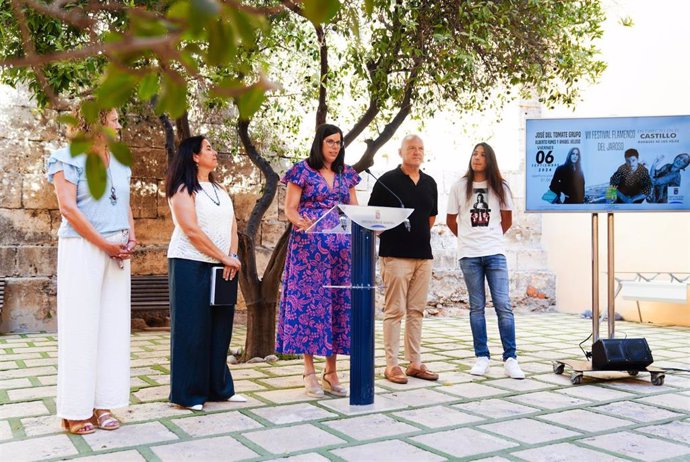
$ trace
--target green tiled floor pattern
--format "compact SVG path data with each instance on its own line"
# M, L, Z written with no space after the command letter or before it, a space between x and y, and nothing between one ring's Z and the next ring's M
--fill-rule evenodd
M427 382L412 378L406 386L389 383L382 376L381 324L377 322L376 379L376 402L372 409L351 409L347 398L311 399L303 393L301 360L231 366L237 390L249 398L248 403L209 403L203 413L174 408L166 402L169 380L169 333L133 333L132 337L131 406L116 413L125 424L116 432L99 431L84 437L64 434L55 415L55 395L57 342L54 334L0 336L0 461L15 461L78 459L82 461L274 460L307 461L431 461L454 460L513 461L551 461L690 460L690 374L669 373L663 386L653 386L645 372L634 378L621 373L608 374L610 380L587 377L581 385L571 385L568 369L564 375L553 374L551 360L582 357L578 344L591 332L591 321L564 314L516 315L520 362L528 377L521 381L505 378L501 362L493 360L488 377L473 377L467 373L474 360L468 318L427 319L424 324L423 357L431 369L441 373L439 382ZM690 329L618 322L617 337L646 337L652 349L656 366L690 368ZM501 350L494 318L488 319L492 350L498 358ZM245 333L240 326L235 332L233 347L241 347ZM340 365L344 382L348 380L348 360L344 357Z

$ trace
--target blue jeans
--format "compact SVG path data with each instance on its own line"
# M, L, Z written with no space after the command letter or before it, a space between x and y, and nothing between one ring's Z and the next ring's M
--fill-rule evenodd
M505 255L501 254L478 257L467 257L460 259L460 265L468 290L470 306L470 324L473 336L475 355L479 357L490 357L487 341L487 335L485 315L486 296L485 291L485 278L488 283L491 296L497 314L499 331L503 349L503 360L516 357L515 323L509 296L509 277Z

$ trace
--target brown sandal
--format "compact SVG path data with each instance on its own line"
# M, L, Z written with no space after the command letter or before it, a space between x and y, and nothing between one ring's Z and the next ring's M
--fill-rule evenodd
M96 429L93 423L90 419L84 420L69 420L63 418L61 421L61 427L66 431L72 434L79 435L83 435L90 434L94 433Z
M120 421L115 418L112 414L110 410L104 409L94 409L94 415L93 413L94 423L101 429L110 431L118 429L121 425Z

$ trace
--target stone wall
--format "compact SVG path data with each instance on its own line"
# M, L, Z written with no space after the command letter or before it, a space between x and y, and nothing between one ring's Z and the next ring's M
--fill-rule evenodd
M49 151L66 143L61 128L55 123L56 113L50 110L40 113L30 101L28 93L0 85L0 102L4 110L0 113L0 277L7 278L5 305L0 318L0 332L54 331L56 327L55 282L57 231L61 220L53 188L44 178L44 161ZM137 238L141 244L132 262L133 274L164 274L168 271L165 254L172 226L169 209L164 195L163 182L167 164L162 127L154 114L125 116L122 137L134 153L131 200ZM546 266L546 256L541 245L541 216L515 211L513 228L508 233L508 261L511 272L511 295L516 309L548 309L555 303L555 276ZM432 231L432 245L435 256L433 277L429 297L429 314L448 314L467 307L467 294L455 256L455 238L443 223L446 210L445 201L451 185L462 172L431 168L428 172L438 181L440 198L438 223ZM246 157L221 154L217 177L230 190L241 229L255 203L263 181L260 173ZM285 191L282 187L264 218L257 244L257 266L261 274L276 243L288 224L282 209ZM508 172L508 179L513 188L516 204L524 204L524 172ZM365 175L359 187L363 204L374 182ZM204 122L202 132L213 133L213 123L222 124L221 120ZM376 295L379 313L383 304L383 290ZM227 150L216 142L214 147L221 152ZM240 295L238 310L245 308Z
M45 179L44 161L50 151L65 144L63 129L55 121L57 113L49 110L40 113L32 103L27 92L0 85L0 100L3 110L0 115L0 276L6 279L5 303L0 319L0 332L54 331L56 327L56 278L57 232L61 219L53 188ZM157 117L151 113L124 117L123 140L133 151L131 206L135 220L136 235L141 244L132 261L132 273L139 275L167 273L166 247L173 229L163 185L167 164L162 127ZM245 156L220 155L220 180L232 191L237 215L241 225L253 206L262 181L261 176ZM285 226L280 220L278 207L274 207L268 213L260 235L259 262L261 269L275 242ZM242 192L236 192L231 181L242 178Z

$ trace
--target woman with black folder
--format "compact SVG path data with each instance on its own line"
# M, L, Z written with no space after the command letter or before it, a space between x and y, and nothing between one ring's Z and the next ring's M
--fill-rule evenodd
M214 178L212 172L218 165L217 153L203 136L194 136L182 141L170 165L166 182L166 192L175 226L168 250L171 321L171 402L193 410L202 410L205 401L246 401L245 397L235 394L233 380L227 364L227 354L231 338L235 306L211 306L211 283L213 267L223 266L223 279L234 280L241 266L237 256L238 241L237 226L231 199L223 188Z

